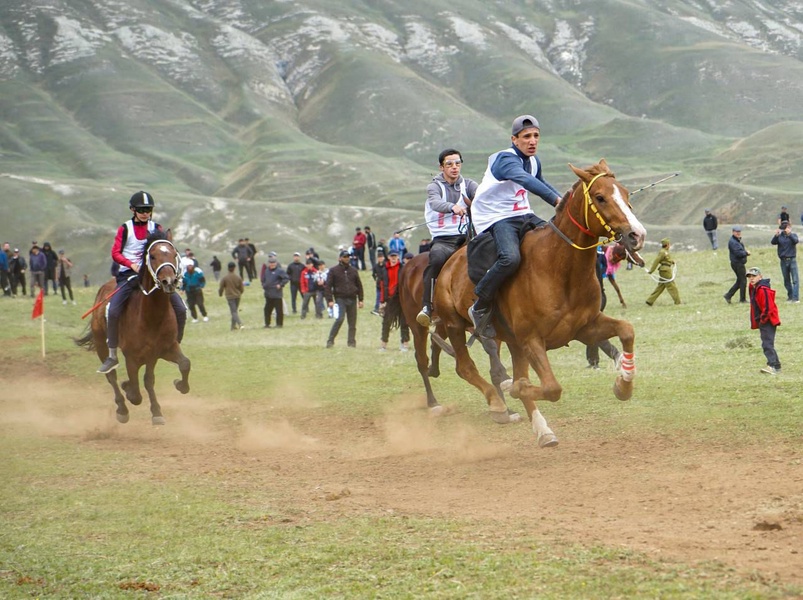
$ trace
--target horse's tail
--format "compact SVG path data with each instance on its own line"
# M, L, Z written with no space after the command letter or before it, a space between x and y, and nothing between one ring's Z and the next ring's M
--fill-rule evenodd
M83 336L79 338L73 338L74 343L78 346L84 348L89 351L95 350L95 345L93 333L90 325L86 325L85 332Z
M399 293L397 293L388 300L384 309L384 317L389 319L391 329L395 329L400 328L402 316L401 303Z

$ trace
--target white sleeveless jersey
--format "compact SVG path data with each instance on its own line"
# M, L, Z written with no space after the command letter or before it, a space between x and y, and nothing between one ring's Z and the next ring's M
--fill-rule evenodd
M441 213L434 210L430 207L429 202L425 202L425 221L428 227L431 237L461 235L459 228L461 217L453 213ZM459 188L461 197L457 205L467 208L464 199L466 196L466 186L465 179L461 179ZM444 202L448 201L446 188L441 181L435 181L441 189L441 197Z
M145 251L146 239L140 240L136 238L134 229L133 220L129 220L125 224L127 231L125 243L121 251L123 256L133 263L139 263L142 259L143 252ZM148 221L147 229L149 235L157 230L157 224L152 221ZM120 272L132 270L128 267L121 265Z
M491 167L498 156L503 152L517 154L511 147L489 156L487 167L477 191L471 206L472 220L476 233L480 234L497 222L507 218L534 213L529 204L528 191L518 183L508 180L500 181L495 178L491 171ZM531 173L536 174L538 167L534 157L530 157Z

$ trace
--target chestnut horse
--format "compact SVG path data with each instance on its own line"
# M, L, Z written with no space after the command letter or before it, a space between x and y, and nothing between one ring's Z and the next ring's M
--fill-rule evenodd
M514 379L511 395L520 399L525 407L540 447L557 445L557 438L536 407L536 400L558 401L563 390L555 378L546 351L565 346L573 339L588 345L617 336L621 342L623 354L617 365L619 373L614 384L614 393L621 401L631 398L635 373L633 325L600 312L600 287L595 273L596 263L595 249L601 237L621 240L630 254L643 266L643 261L636 253L644 244L646 231L633 213L628 201L629 193L617 180L604 160L586 170L569 165L579 179L558 206L554 219L546 226L525 234L522 241L520 267L497 292L493 317L498 339L508 343L513 363ZM435 308L443 323L456 356L458 374L483 392L492 412L506 412L507 407L495 388L480 376L467 348L465 333L471 326L468 310L475 300L474 287L468 276L466 251L464 247L453 255L443 268L436 285ZM535 385L529 381L529 366L533 366L541 385Z
M452 348L445 343L446 331L444 324L434 315L432 337L429 328L420 325L415 318L423 301L423 271L428 266L429 252L416 255L413 259L406 262L399 276L399 301L409 327L412 333L417 367L425 386L427 397L427 405L431 413L436 416L442 414L444 409L437 401L432 390L430 378L436 378L440 376L439 361L442 343L450 352ZM503 388L509 388L510 378L499 357L499 348L494 340L482 339L483 347L489 356L491 364L491 378L497 392L504 401ZM492 417L501 424L521 421L517 412L492 413ZM427 354L427 337L433 338L430 363Z
M139 289L134 291L129 298L119 319L119 346L125 358L128 380L120 384L125 393L125 399L117 383L116 369L107 373L106 378L114 390L117 420L123 424L129 421L129 412L124 399L134 405L141 405L142 399L139 383L140 366L145 365L144 385L149 397L153 425L160 425L165 423L154 389L155 378L154 371L156 363L160 358L178 364L182 379L173 381L176 389L185 395L189 390L188 378L191 365L190 361L182 352L177 339L177 323L175 313L170 301L170 294L175 293L180 280L179 254L172 243L170 233L155 231L148 238L139 273ZM109 299L116 288L116 281L110 280L101 287L96 297L98 309L94 311L89 332L75 343L97 352L100 361L104 361L108 355L106 339L106 309Z

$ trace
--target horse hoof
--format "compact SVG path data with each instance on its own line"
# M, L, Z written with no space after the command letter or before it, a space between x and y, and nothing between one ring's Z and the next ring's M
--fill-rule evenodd
M557 436L553 433L548 433L550 434L545 434L538 437L538 444L540 448L544 448L557 446L559 442Z
M139 406L142 402L142 396L136 397L132 397L127 395L126 397L131 404L135 406Z
M500 383L499 386L502 392L507 393L512 389L514 383L512 378L508 378Z
M613 391L616 398L621 401L625 401L629 400L632 396L633 391L633 387L632 383L628 383L624 382L620 375L615 381L613 387Z
M428 371L428 377L433 378L438 378L440 374L440 373L439 369L433 369L431 367Z
M445 407L441 405L436 405L429 408L429 412L430 416L435 417L439 417L444 415L447 411Z
M183 394L187 394L188 393L190 388L188 383L185 383L181 380L176 379L175 381L174 379L174 385L177 390L181 393Z
M165 425L166 421L163 416L156 416L152 417L152 424L156 426L157 425Z
M128 422L129 420L129 414L127 413L123 414L119 413L116 413L116 417L118 422L123 424Z
M507 424L521 420L520 416L516 413L512 413L508 410L503 412L489 411L489 415L494 422L498 424ZM514 420L512 416L515 414L518 418Z

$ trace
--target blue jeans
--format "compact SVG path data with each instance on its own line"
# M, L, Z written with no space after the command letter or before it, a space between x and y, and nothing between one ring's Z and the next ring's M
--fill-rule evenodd
M528 214L521 217L512 217L496 222L490 229L496 245L497 260L477 284L474 291L478 298L477 309L489 308L492 304L497 291L506 280L517 271L521 260L520 245L521 232L525 225L531 223L535 226L545 221L533 214Z
M780 266L784 281L784 285L786 289L788 300L799 301L799 279L796 258L780 258Z

